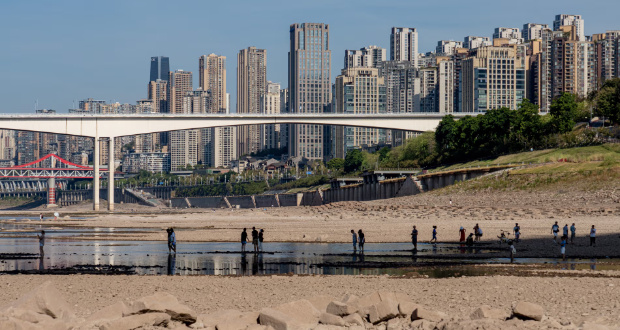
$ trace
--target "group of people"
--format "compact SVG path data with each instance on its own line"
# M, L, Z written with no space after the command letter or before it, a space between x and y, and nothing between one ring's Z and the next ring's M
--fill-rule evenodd
M459 241L468 245L473 245L474 240L479 242L483 234L481 227L477 223L473 229L474 233L470 233L469 237L466 238L466 231L464 227L460 227L459 232ZM418 238L419 232L414 224L411 234L411 239L414 246L414 250L418 250L417 249ZM436 225L432 225L432 237L429 243L437 243L438 239L437 237L438 233Z
M574 240L576 235L576 227L574 222L570 227L566 223L562 230L562 235L558 243L558 236L560 228L557 220L551 227L551 232L553 235L554 242L558 244L560 245L560 250L563 260L566 260L566 245L568 244L569 236L569 230L570 232L570 244L574 244ZM596 230L595 225L592 225L589 234L590 242L589 246L596 247Z
M260 231L256 230L256 227L252 227L251 238L252 236L252 242L254 250L253 252L256 253L263 251L263 246L262 246L264 239L264 229L260 229ZM244 228L241 234L242 252L246 252L246 246L248 239L247 228Z
M363 233L362 229L359 229L357 235L353 229L351 229L352 238L352 242L354 251L354 254L357 250L357 246L359 246L360 253L364 253L365 234Z

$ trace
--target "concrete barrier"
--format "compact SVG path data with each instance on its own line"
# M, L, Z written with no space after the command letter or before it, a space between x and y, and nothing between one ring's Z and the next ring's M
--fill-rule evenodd
M255 195L254 198L256 206L256 207L260 208L271 207L278 207L280 206L276 195Z
M230 203L232 207L235 207L235 205L239 205L240 208L256 208L256 205L252 196L228 196L227 199L229 203Z
M294 206L299 206L298 201L297 194L279 194L278 197L280 204L281 207Z
M187 202L185 198L172 198L171 201L171 207L176 208L186 208L188 207Z
M224 200L224 197L218 196L213 196L211 197L191 197L185 199L190 203L191 207L202 208L228 208ZM183 200L186 198L180 198ZM178 199L174 198L173 200Z
M314 191L312 192L304 192L303 195L302 200L300 205L307 206L316 206L323 205L323 200L321 195L319 191Z

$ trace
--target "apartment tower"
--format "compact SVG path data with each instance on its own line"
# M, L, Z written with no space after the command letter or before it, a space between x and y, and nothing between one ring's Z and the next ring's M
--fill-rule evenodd
M391 30L390 41L390 61L406 61L413 62L414 66L418 68L418 33L416 28L393 27Z
M266 50L253 47L249 47L239 51L237 58L237 113L242 114L257 114L261 112L261 101L267 87ZM260 125L245 125L238 128L238 155L247 155L258 152L261 148Z

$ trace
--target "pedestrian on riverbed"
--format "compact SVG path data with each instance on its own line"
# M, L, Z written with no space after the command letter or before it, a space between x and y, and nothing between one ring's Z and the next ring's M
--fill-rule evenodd
M596 246L596 230L594 225L592 225L590 232L590 246Z
M45 232L46 231L42 230L40 236L38 233L37 236L39 241L40 257L42 258L44 254L45 235Z
M358 241L357 235L353 229L351 229L352 239L352 241L354 252L355 253L357 249L357 245Z
M572 223L571 227L570 228L571 235L570 239L570 243L573 244L574 244L574 239L576 234L576 230L575 223Z
M418 233L418 229L417 231L415 224L411 233L412 243L414 246L414 251L417 251L417 247Z
M513 230L515 237L515 243L518 243L520 238L520 227L518 223L515 223L515 228L514 226Z
M437 226L434 225L433 227L432 236L432 240L431 238L430 243L437 243Z
M260 229L260 231L258 235L259 251L263 252L263 247L264 233L264 229Z
M258 253L258 232L254 226L252 229L251 236L252 234L252 242L255 254L257 251Z
M173 250L176 255L176 236L173 228L169 228L167 229L168 237L168 244L169 252L170 254Z
M568 235L569 229L568 224L565 224L564 228L563 226L563 236L566 236L568 239Z
M476 241L480 241L483 234L481 227L480 227L477 223L475 227L476 229L475 233Z
M44 214L40 213L40 221L43 221L43 215Z
M479 237L478 232L479 228L479 224L477 223L473 228L473 232L475 236L475 241L479 241Z
M551 230L554 237L554 242L557 242L558 234L559 230L559 226L557 220L553 226L552 226Z
M364 253L364 250L365 236L362 230L363 229L359 229L358 234L358 241L360 252L360 253Z
M462 243L466 240L465 234L466 236L466 230L461 226L459 231L460 237L459 241Z
M244 252L245 252L247 241L248 236L247 232L247 228L244 228L241 235L241 242L242 246L241 251Z
M471 247L474 245L474 234L472 233L470 233L466 240L466 246Z
M561 242L560 243L562 259L565 261L566 259L566 246L568 238L568 236L567 235L563 235L561 238Z

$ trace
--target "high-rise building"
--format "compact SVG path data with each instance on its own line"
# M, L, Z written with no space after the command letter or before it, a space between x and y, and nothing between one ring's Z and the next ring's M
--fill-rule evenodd
M288 78L289 94L289 112L294 113L323 113L330 106L332 99L331 72L331 51L329 47L329 25L321 23L298 23L290 25L290 42ZM289 125L289 141L288 148L290 156L295 157L301 156L311 160L324 158L324 134L322 125L296 125Z
M606 33L599 35L595 41L597 64L597 81L600 87L606 80L614 78L620 77L620 56L619 52L620 48L620 31L607 31Z
M213 113L225 113L226 105L226 57L213 54L201 56L199 60L199 87L210 92L211 98L211 102L210 111Z
M463 48L472 49L474 49L485 46L489 46L492 44L490 39L489 37L469 36L465 36L463 44Z
M169 112L168 103L168 81L160 80L149 82L148 95L148 99L152 101L152 107L151 111L154 113L165 113Z
M554 38L551 45L552 69L551 92L552 99L559 96L564 92L575 94L583 97L587 96L589 92L596 90L597 86L596 75L596 54L594 42L588 41L579 41L575 25L560 26L559 31L553 31Z
M561 26L575 26L576 40L579 41L585 41L586 39L585 32L584 21L580 15L576 15L558 14L553 22L553 31L560 31Z
M456 50L459 48L463 48L463 43L459 41L447 40L439 40L436 47L436 52L437 54L446 55L451 55L455 54Z
M334 111L335 113L352 114L377 114L386 112L386 88L384 78L379 76L379 70L375 68L357 67L343 69L341 75L336 77ZM348 150L374 146L386 142L386 130L381 129L353 127L333 126L332 133L331 150L332 154L330 158L344 158Z
M0 130L0 159L14 161L17 152L16 147L16 131L10 130Z
M384 78L386 89L386 113L410 113L416 111L415 106L415 97L419 92L418 68L415 67L413 62L405 61L386 61L381 63L379 70L379 75ZM403 144L408 138L412 137L416 134L410 131L390 130L386 139L388 143L397 146Z
M280 89L280 113L289 113L289 98L288 89ZM280 127L280 148L288 148L288 144L289 136L288 131L289 125L283 123Z
M390 41L390 61L409 61L414 63L414 67L418 67L418 33L416 28L393 27L391 30Z
M542 41L542 34L544 29L548 29L549 28L547 24L531 23L527 23L523 25L522 34L522 38L526 41L541 39Z
M192 130L182 130L170 132L170 154L171 170L175 171L183 169L188 165L194 166L200 163L205 164L207 163L204 158L204 146L201 142L201 129L194 129ZM200 89L187 92L182 100L182 109L184 114L202 114L206 113L207 107L210 104L209 93Z
M265 49L258 49L255 47L250 47L239 51L237 58L237 113L242 114L256 114L260 113L262 101L261 100L266 91L267 86L267 53ZM238 128L238 155L247 155L261 151L261 146L260 125L245 125Z
M169 73L170 69L169 62L169 58L162 56L155 57L151 57L150 80L148 81L155 81L160 80L169 81Z
M169 94L168 99L169 103L168 107L170 113L177 114L184 113L183 104L183 98L186 96L187 92L191 92L193 88L192 72L188 71L179 70L169 73L170 78L169 85Z
M34 161L40 158L39 147L39 139L40 135L38 132L24 131L18 131L16 141L17 139L17 164L20 165L26 164Z
M344 67L345 69L355 67L367 67L378 68L379 63L386 60L386 50L387 49L372 45L371 46L365 47L358 50L345 50L345 59Z
M498 27L497 29L496 27L493 35L493 39L517 39L522 38L521 32L518 28L514 28Z
M517 51L515 46L507 46L501 47L489 46L476 49L473 55L464 60L461 77L462 91L462 112L483 112L504 107L515 110L525 97L526 89L526 75L523 61L517 57Z
M281 95L280 84L267 81L267 91L261 98L261 108L260 113L265 114L279 114L281 111ZM281 138L280 136L281 128L281 124L271 124L267 125L260 125L260 139L261 143L260 150L269 149L281 148L280 142Z

